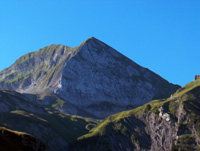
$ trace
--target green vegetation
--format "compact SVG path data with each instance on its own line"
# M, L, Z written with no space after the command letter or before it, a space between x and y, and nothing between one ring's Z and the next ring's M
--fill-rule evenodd
M79 116L62 114L54 109L52 105L56 104L58 106L62 106L63 101L47 94L35 96L38 101L43 101L48 100L50 104L42 105L37 104L33 101L30 101L23 95L14 91L0 90L0 101L5 104L9 107L9 111L3 112L0 113L0 125L7 128L19 131L24 131L42 140L47 144L54 141L55 136L67 142L72 142L78 137L84 134L88 133L89 129L90 129L96 125L97 121L94 121L88 118L84 118ZM26 110L18 104L24 104L21 106L26 106L27 108L31 107L31 111ZM16 110L16 106L19 108Z
M10 130L2 127L0 127L0 139L1 145L0 150L6 150L10 151L11 150L19 151L26 150L33 151L36 149L34 148L36 144L39 145L39 150L46 150L46 146L42 143L38 144L38 143L37 139L30 135L26 133L17 131ZM31 144L27 145L28 142L31 142Z
M59 52L62 48L62 45L51 45L46 47L45 47L37 51L26 54L18 59L15 63L18 64L22 64L27 61L32 59L33 57L38 56L42 56L40 55L44 56L48 56L50 53L51 55L54 50L55 52L57 47Z
M55 133L60 136L65 140L69 142L73 141L74 140L78 137L88 132L87 128L85 127L89 124L96 124L92 120L85 118L77 116L71 116L63 114L57 112L53 112L53 114L46 114L48 115L43 114L39 114L28 112L29 111L15 110L17 111L12 111L9 113L1 113L0 122L1 120L1 125L2 125L11 129L22 130L29 125L35 125L35 127L40 128L40 132L43 133L43 132L45 133L41 135L45 141L46 140L52 139L50 135L49 134L45 134L47 132L44 132L43 127L47 127L54 133ZM16 126L16 122L21 124L17 125ZM36 125L42 125L42 127L38 126Z
M178 128L183 131L179 137L177 143L175 146L175 150L195 150L195 135L185 133L192 127L197 130L197 135L200 135L200 83L200 78L176 91L170 98L164 99L154 100L146 104L135 109L118 113L110 116L101 121L97 125L97 122L90 119L77 116L73 116L60 113L56 111L56 107L61 107L67 102L47 94L37 96L37 101L43 101L48 100L50 104L38 106L44 109L45 114L41 114L37 112L33 112L22 109L15 110L14 105L17 105L15 101L6 98L12 106L10 106L11 111L3 113L0 116L1 125L13 129L23 131L21 130L27 129L34 134L34 132L27 128L32 125L38 132L41 132L41 138L47 142L52 139L51 132L59 136L65 140L71 142L77 139L79 140L99 136L106 136L110 130L125 137L130 139L133 143L139 144L138 134L137 136L138 127L134 127L134 125L130 125L131 121L131 118L137 117L143 114L150 115L148 114L153 114L159 119L159 113L162 107L163 112L169 114L170 119L177 120L176 118L177 113L180 108L187 113L187 117L178 123ZM8 84L13 84L20 81L21 86L23 86L31 79L37 79L42 75L46 77L43 80L32 92L40 91L47 87L52 79L57 78L57 75L63 67L66 60L69 57L67 52L77 53L80 47L82 47L85 41L78 47L68 47L60 62L54 65L43 63L39 64L37 67L31 66L28 67L27 74L22 76L19 72L11 73L7 74L5 78L0 80ZM61 52L65 46L59 45L51 45L34 52L24 55L14 63L21 66L26 62L32 59L36 56L41 56L45 58L52 58L53 54ZM114 105L108 102L103 102L100 104L94 104L88 107L90 108L105 109L111 110ZM23 101L28 101L15 93L10 91L10 92L2 91ZM143 77L146 82L154 83L156 79L148 80ZM171 89L168 87L166 88L165 85L160 85L160 89ZM10 72L9 68L0 73L5 73ZM119 74L116 70L113 74ZM138 79L140 77L132 77ZM22 70L26 70L23 67ZM32 72L33 69L36 72ZM6 97L6 95L2 97Z
M110 116L105 119L99 123L98 122L97 126L90 130L90 133L87 134L78 138L79 139L87 138L90 137L94 136L99 135L101 136L106 134L106 127L110 125L114 124L113 129L116 130L121 128L122 132L122 134L127 135L124 133L128 128L125 126L122 127L122 122L124 126L124 120L127 119L132 116L137 116L137 115L142 113L143 112L152 112L154 111L163 105L163 100L154 100L149 103L132 110L128 111L124 111Z
M200 78L187 84L183 87L177 90L175 94L172 96L177 97L184 95L183 94L193 89L198 86L200 86Z
M64 65L66 60L69 56L69 54L75 55L79 49L88 40L85 40L82 44L76 47L69 47L61 45L51 45L38 50L38 51L33 52L26 54L18 59L14 64L14 66L18 66L19 67L17 72L13 73L11 73L11 68L8 68L0 72L0 76L3 73L5 77L0 77L0 82L2 82L9 87L9 86L23 88L30 85L32 80L41 80L38 78L42 77L42 82L37 84L33 90L31 91L35 93L42 90L42 91L47 92L48 86L50 84L51 80L53 80L58 77L58 75ZM42 62L39 65L37 60L42 58L49 59L49 62L54 59L55 53L58 54L62 55L59 61L54 64L48 63L48 61ZM73 52L71 53L68 52Z
M30 135L24 132L16 131L10 130L3 127L0 127L0 131L4 130L15 134L19 136L22 135Z
M179 137L177 143L178 144L174 147L173 151L181 151L179 150L184 151L192 151L196 150L196 145L194 137L192 134L184 134L180 136Z
M19 131L25 131L40 139L44 141L45 144L47 144L55 139L54 136L60 137L61 138L65 141L69 142L69 143L74 141L78 137L88 132L87 125L94 125L97 123L90 119L77 116L72 116L53 111L51 113L45 114L41 114L27 111L23 110L14 110L8 113L1 113L0 119L1 123L2 126Z
M86 39L86 40L82 42L79 46L75 47L69 47L67 51L70 52L68 51L72 51L74 55L75 54L76 54L79 49L83 46L88 39Z
M62 107L62 105L66 102L60 99L56 99L56 100L55 104L52 104L52 108L61 107Z
M10 68L7 68L1 71L2 74L10 72Z
M22 80L22 77L20 73L16 72L14 73L10 73L0 80L0 82L4 82L3 81L6 83L13 83L19 81L21 78Z
M41 68L49 66L48 65L44 63L42 63L38 66L39 70Z
M27 61L30 60L36 56L51 57L55 52L60 53L62 50L64 46L62 45L53 45L55 44L48 46L38 50L38 51L33 52L26 54L18 59L15 63L18 64L22 64ZM69 47L67 48L67 52L72 51L75 53L85 42L86 40L79 46L75 47ZM6 72L5 70L4 72Z
M97 136L106 136L107 134L108 129L111 130L116 133L119 133L124 136L129 137L132 141L136 141L137 135L137 128L132 127L124 121L129 121L129 118L136 117L141 116L139 115L145 114L145 116L152 113L158 118L159 118L160 109L162 109L163 113L167 113L170 117L171 120L175 120L175 122L177 118L176 116L176 112L180 109L178 108L182 109L182 111L187 113L187 117L184 121L180 121L179 125L179 129L180 129L184 132L186 132L193 127L197 130L198 135L200 135L200 98L200 79L199 79L188 84L184 87L180 89L174 94L169 98L166 99L154 100L144 105L132 110L128 111L124 111L110 116L106 118L95 126L94 128L89 131L89 133L82 136L77 139L80 140ZM180 136L179 137L178 144L177 148L180 148L181 145L185 143L185 148L189 150L193 150L195 145L187 146L188 145L194 140L194 135L185 134ZM127 134L131 134L131 136L129 135Z

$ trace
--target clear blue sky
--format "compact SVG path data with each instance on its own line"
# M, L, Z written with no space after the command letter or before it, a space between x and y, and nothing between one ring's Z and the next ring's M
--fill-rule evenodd
M76 46L89 37L93 36L111 46L137 63L155 72L170 82L178 84L182 86L193 80L195 74L200 74L200 63L199 59L200 55L200 0L109 0L22 0L0 0L0 70L10 66L16 59L25 54L51 44L62 44L70 46Z

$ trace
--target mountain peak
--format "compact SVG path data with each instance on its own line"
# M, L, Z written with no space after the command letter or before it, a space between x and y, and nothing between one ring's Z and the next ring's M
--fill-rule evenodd
M167 97L180 87L170 83L151 71L140 66L120 53L101 41L93 37L86 39L79 47L69 47L62 45L52 45L41 49L35 52L24 55L19 59L9 68L0 73L0 89L11 89L22 93L43 94L47 93L58 97L96 116L101 118L116 112L139 106L153 99Z
M108 45L106 44L102 41L95 37L91 37L87 39L83 42L88 42L101 43L105 45Z
M86 40L94 40L101 41L99 40L98 39L94 37L91 37Z

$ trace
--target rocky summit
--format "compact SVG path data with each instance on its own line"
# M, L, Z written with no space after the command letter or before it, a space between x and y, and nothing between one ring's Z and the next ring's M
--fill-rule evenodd
M92 37L84 41L80 46L74 47L70 47L62 45L51 45L25 55L20 58L12 65L8 68L0 72L0 143L1 144L0 150L22 150L77 151L143 151L200 151L200 80L199 75L195 76L195 80L182 87L170 83L158 75L146 68L142 67L104 43L97 39Z
M101 41L93 37L86 40L78 47L70 47L62 45L52 45L27 54L18 59L15 63L8 68L0 72L0 89L4 89L15 90L21 93L32 94L38 94L43 95L47 94L64 100L65 105L60 105L58 110L66 113L73 114L83 115L82 113L86 112L90 117L103 118L114 113L125 110L134 108L144 104L154 99L166 98L176 91L180 86L172 84L153 72L146 68L142 67Z

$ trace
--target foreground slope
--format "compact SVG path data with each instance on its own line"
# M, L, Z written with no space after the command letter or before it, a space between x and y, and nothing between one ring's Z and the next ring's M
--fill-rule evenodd
M75 106L100 118L107 116L120 111L133 108L146 103L152 99L165 98L169 96L181 87L172 84L156 74L149 70L140 66L131 60L104 43L92 37L83 42L79 47L70 47L62 45L51 45L35 52L29 53L21 57L12 65L8 68L0 72L0 89L6 89L15 90L22 93L41 94L49 94L58 97ZM66 110L63 107L62 110ZM83 115L78 113L77 113L79 115Z
M46 146L41 141L30 135L26 133L15 131L10 130L2 127L0 127L0 150L3 151L44 151L46 150Z
M167 99L155 100L135 109L129 111L125 111L108 117L101 122L95 127L87 134L80 137L75 143L71 145L71 151L91 151L95 150L100 151L132 151L149 150L153 151L157 150L168 151L172 150L175 151L191 151L200 150L200 77L198 79L188 84L180 89L169 98Z
M24 95L14 91L6 90L0 90L0 125L7 128L14 130L25 132L39 139L45 143L48 151L56 151L54 150L64 151L68 150L68 144L80 136L87 133L90 128L97 123L89 119L77 116L73 116L67 115L57 111L56 108L58 105L64 101L51 97L44 99L40 99L45 96L38 95L33 98L38 98L33 101ZM29 141L28 144L32 144Z

